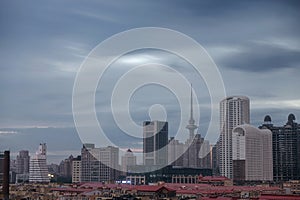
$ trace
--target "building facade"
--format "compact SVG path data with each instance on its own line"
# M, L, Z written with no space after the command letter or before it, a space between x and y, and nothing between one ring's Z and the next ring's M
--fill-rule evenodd
M0 199L9 200L9 180L10 162L10 151L3 151L5 152L0 152L0 188Z
M168 145L167 147L168 141L168 122L158 121L147 121L143 122L143 159L144 165L152 165L163 166L168 164Z
M273 170L272 147L272 132L267 129L259 129L253 126L246 124L235 127L233 130L232 137L232 144L233 166L233 180L240 181L273 181Z
M263 125L258 128L264 129L268 129L272 131L273 161L273 180L279 182L293 180L300 180L300 124L295 122L296 118L293 114L288 115L288 120L286 124L282 126L274 126L272 123L271 117L268 115L265 117Z
M119 159L119 148L110 146L107 147L97 148L92 144L84 144L81 153L81 182L109 182L114 180L118 177Z
M32 183L48 183L50 182L50 178L48 176L48 170L46 162L46 154L47 148L45 143L41 144L40 143L38 150L33 158L32 157L30 161L29 172L29 182Z
M250 124L250 109L249 98L244 96L231 96L233 97L228 97L224 99L220 102L220 133L219 154L220 152L219 159L219 166L221 175L229 178L233 178L232 167L233 169L232 156L232 131L236 126L244 124Z
M19 154L16 159L16 173L19 174L29 174L29 162L30 160L29 151L25 150L23 150L19 152Z
M121 161L122 172L125 172L125 175L128 170L128 166L135 166L137 164L136 157L131 150L132 149L128 149L125 154L125 155L122 156Z
M74 158L72 162L72 183L80 183L81 181L81 156L77 156L77 158Z

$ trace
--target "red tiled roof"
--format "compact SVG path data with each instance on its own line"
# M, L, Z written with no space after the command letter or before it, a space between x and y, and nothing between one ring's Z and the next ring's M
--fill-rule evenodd
M138 191L145 191L152 192L156 192L161 189L163 188L169 191L177 191L171 188L166 187L162 185L138 185L140 186L137 186L134 188Z
M288 195L261 195L259 199L260 200L300 200L300 196Z

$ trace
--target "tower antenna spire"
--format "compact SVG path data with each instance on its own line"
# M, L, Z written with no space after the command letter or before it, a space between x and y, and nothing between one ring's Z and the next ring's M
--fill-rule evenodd
M190 115L189 124L185 127L189 130L190 136L190 138L194 138L195 134L194 133L195 129L199 128L195 125L195 121L193 117L193 94L192 83L191 85L190 101Z

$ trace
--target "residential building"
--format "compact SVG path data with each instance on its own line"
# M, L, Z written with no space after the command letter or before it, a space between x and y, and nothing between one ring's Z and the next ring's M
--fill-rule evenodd
M244 124L250 124L250 111L249 98L244 96L232 96L224 99L220 102L220 137L219 162L220 160L219 166L221 175L229 178L233 178L232 170L233 166L232 159L232 131L236 126Z
M72 164L72 183L80 183L81 181L81 156L77 156L77 157L73 159Z
M273 125L272 121L270 116L268 114L264 119L264 124L258 128L265 129L269 129L272 133L273 158L273 180L279 182L293 180L300 180L300 124L295 122L296 118L295 118L294 114L289 114L288 119L285 125L281 126L277 126Z
M143 160L145 165L150 165L164 166L168 164L168 145L167 147L168 141L168 122L158 121L147 121L143 122Z
M95 148L94 144L84 144L82 149L81 152L81 181L84 182L109 182L117 179L118 174L119 162L119 150L117 147L113 147L111 146L99 148Z
M233 129L232 138L232 144L233 166L233 180L238 181L272 181L273 179L272 141L272 132L267 129L259 129L255 127L248 124L244 124L238 126Z
M58 168L59 174L62 177L71 179L72 175L72 165L73 159L74 159L72 155L71 154L68 158L61 161Z
M48 176L48 170L46 162L46 154L47 148L45 143L41 144L40 143L38 150L35 155L35 156L30 159L29 176L29 182L34 183L46 183L50 182L50 178Z

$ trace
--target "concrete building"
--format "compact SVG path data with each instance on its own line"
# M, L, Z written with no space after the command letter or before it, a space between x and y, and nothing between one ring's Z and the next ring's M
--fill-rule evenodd
M121 160L122 172L125 172L125 175L128 170L128 166L135 166L137 164L136 159L136 157L130 149L128 149L125 154L125 155L122 156Z
M219 166L221 175L229 178L233 178L232 169L233 165L232 160L232 131L236 126L244 124L250 124L250 111L249 98L244 96L231 96L233 97L228 97L224 99L220 102L220 131L219 162L220 160Z
M143 159L144 165L150 165L164 166L168 164L168 146L167 148L168 140L168 122L158 121L144 121L143 124Z
M173 166L182 166L184 165L183 162L184 159L183 156L185 146L186 145L178 140L177 140L173 137L171 137L169 141L168 148L168 164L172 165Z
M293 114L289 114L288 119L285 125L281 126L277 126L273 125L272 121L270 116L268 114L264 119L264 124L258 128L265 129L269 129L272 133L273 158L273 180L279 182L293 180L300 180L300 124L295 122L296 118Z
M81 156L77 156L77 158L74 158L72 162L72 183L80 183L81 181Z
M117 169L119 168L119 148L110 146L99 148L95 148L94 144L84 144L81 153L81 182L109 182L117 179L118 173Z
M0 199L7 200L9 200L9 194L10 196L9 187L9 180L10 162L10 151L3 151L5 152L0 152L0 189Z
M233 129L232 138L232 145L233 167L233 179L237 181L272 181L273 179L272 139L272 132L267 129L259 129L253 126L246 124L237 126Z
M17 155L16 162L16 173L19 174L29 174L29 162L30 160L29 151L25 150L23 150L19 152L19 155Z
M45 143L41 144L40 143L38 150L35 155L35 156L31 158L30 162L29 173L29 182L32 183L46 183L50 182L50 178L48 176L48 170L46 162L46 154L47 148Z
M61 161L58 168L59 174L59 176L66 178L71 179L72 175L72 165L73 159L74 159L72 155L71 154L68 158Z

